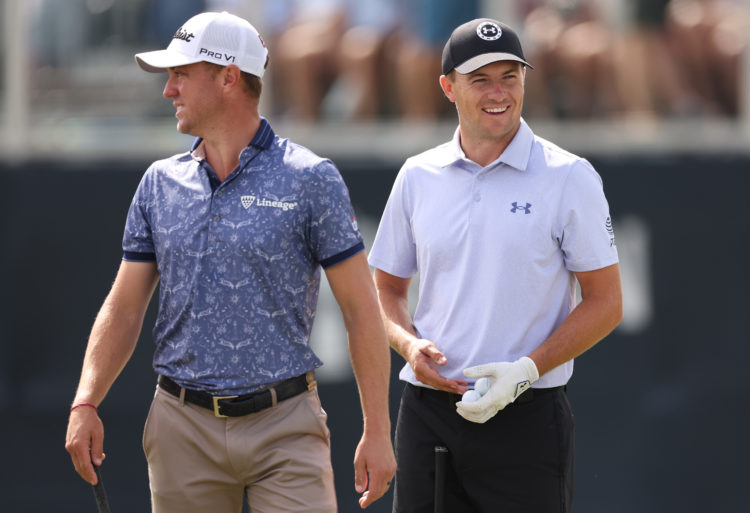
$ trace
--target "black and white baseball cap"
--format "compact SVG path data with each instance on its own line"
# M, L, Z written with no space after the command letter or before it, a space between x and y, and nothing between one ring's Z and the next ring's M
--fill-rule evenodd
M442 56L442 72L445 76L454 69L461 74L466 74L493 62L507 60L518 61L532 69L534 68L525 60L520 41L516 33L508 26L495 20L487 18L480 18L465 23L456 28L451 35L444 48Z
M209 12L199 14L191 18L175 33L171 42L166 49L135 54L136 61L143 70L150 72L164 72L167 68L181 66L203 61L210 62L226 66L233 64L243 71L259 77L263 77L268 51L264 42L256 29L247 20L225 12Z

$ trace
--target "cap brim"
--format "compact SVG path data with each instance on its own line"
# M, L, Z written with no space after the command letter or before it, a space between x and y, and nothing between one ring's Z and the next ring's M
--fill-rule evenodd
M145 71L155 73L164 72L169 68L191 64L201 61L195 57L190 57L178 52L166 50L159 50L139 53L135 55L135 59L139 66Z
M463 74L470 73L490 63L509 60L519 62L532 69L535 69L529 63L513 54L509 53L495 52L497 53L485 53L472 58L459 65L454 68L458 73Z

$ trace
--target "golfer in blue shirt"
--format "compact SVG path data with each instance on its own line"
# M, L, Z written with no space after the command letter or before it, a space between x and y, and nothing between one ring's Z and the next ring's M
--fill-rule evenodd
M144 430L143 444L148 462L153 511L161 513L240 512L245 497L253 513L290 512L333 512L337 510L326 417L317 394L314 372L322 363L308 345L323 268L342 311L364 416L363 434L354 457L356 491L361 492L360 507L366 507L386 493L395 469L388 408L389 350L361 238L345 184L333 163L277 135L257 110L268 53L262 39L250 22L226 13L203 13L188 20L176 33L167 49L135 55L138 63L145 71L169 73L163 94L175 105L178 131L198 137L190 151L153 163L142 178L128 212L123 241L123 260L111 290L93 326L69 422L66 447L81 478L96 483L93 465L103 464L103 427L96 410L134 349L150 299L159 283L159 309L153 332L155 343L153 364L159 382Z

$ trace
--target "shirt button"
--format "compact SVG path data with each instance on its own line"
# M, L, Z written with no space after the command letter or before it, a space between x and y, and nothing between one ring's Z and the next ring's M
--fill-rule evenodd
M222 197L223 195L223 191L218 191L217 196Z
M213 219L217 222L221 220L221 216L219 215L215 215Z
M481 201L481 195L477 193L478 194L475 194L474 198L473 198L475 202L477 202Z

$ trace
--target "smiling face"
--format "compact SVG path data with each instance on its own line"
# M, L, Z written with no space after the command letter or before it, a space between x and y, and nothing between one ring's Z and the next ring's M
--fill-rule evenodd
M520 125L524 94L525 69L522 64L515 61L498 61L484 66L468 74L461 74L454 72L440 78L440 83L447 98L456 105L458 113L462 146L467 150L466 146L471 146L489 143L499 146L501 152L505 149L515 135Z

